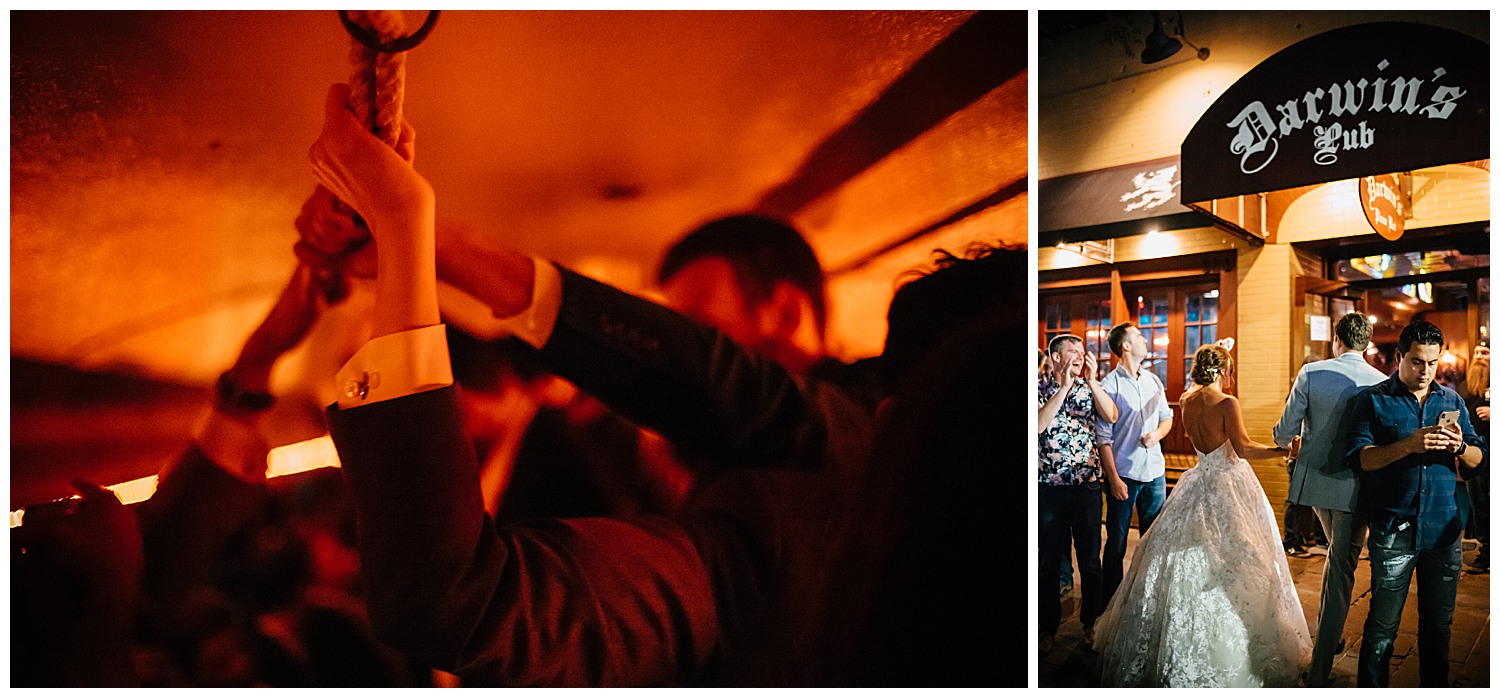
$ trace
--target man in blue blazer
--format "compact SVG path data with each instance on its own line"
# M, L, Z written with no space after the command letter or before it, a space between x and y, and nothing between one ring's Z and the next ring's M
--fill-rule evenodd
M1335 330L1335 358L1307 364L1299 371L1279 421L1272 430L1276 445L1289 449L1294 437L1301 435L1302 445L1290 477L1288 502L1312 507L1329 539L1319 610L1317 635L1306 679L1309 686L1327 686L1334 656L1343 643L1342 631L1348 610L1355 569L1367 534L1367 522L1356 511L1359 476L1345 465L1350 400L1365 387L1379 382L1387 377L1364 360L1362 354L1371 339L1372 327L1364 315L1352 311L1340 319Z

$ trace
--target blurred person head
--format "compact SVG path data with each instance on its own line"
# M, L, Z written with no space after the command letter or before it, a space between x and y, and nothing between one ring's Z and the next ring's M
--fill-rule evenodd
M81 497L27 507L23 525L11 530L11 685L22 687L92 687L135 686L139 684L127 640L136 613L144 554L134 510L123 506L112 492L82 481L74 481Z
M1027 279L1027 257L1024 247L997 247L976 245L959 256L942 249L935 251L932 267L911 272L916 278L906 282L896 291L887 314L888 330L883 352L880 358L882 377L887 393L895 392L922 357L936 350L951 332L1003 306L1018 302L1014 296L1017 279ZM1008 313L1024 306L1024 298L1019 306L1009 306Z
M754 215L737 215L716 219L697 228L672 245L660 263L656 277L669 306L695 320L714 327L739 344L773 360L795 372L804 371L823 356L826 315L825 277L815 254L801 234L789 224L773 218Z

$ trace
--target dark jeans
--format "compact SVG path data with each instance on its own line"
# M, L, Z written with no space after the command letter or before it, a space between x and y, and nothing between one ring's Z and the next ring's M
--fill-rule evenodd
M1474 535L1478 542L1478 556L1482 558L1487 562L1488 558L1489 509L1489 484L1490 476L1487 474L1469 478L1465 484L1471 505L1472 526Z
M1068 555L1070 540L1078 562L1078 574L1081 597L1080 619L1085 627L1091 627L1103 610L1100 557L1101 487L1097 482L1080 485L1056 486L1038 483L1039 533L1039 632L1045 636L1054 636L1061 621L1061 602L1058 592L1058 572L1063 559Z
M1462 557L1461 539L1437 549L1415 550L1415 525L1399 531L1371 523L1368 537L1371 569L1371 597L1358 664L1358 686L1363 687L1384 687L1388 685L1390 658L1413 574L1417 577L1418 653L1420 661L1420 686L1425 687L1444 687L1448 685L1450 633Z
M1149 481L1140 481L1127 478L1121 478L1127 486L1128 494L1126 500L1117 500L1106 495L1107 508L1106 523L1107 536L1102 557L1104 590L1103 601L1106 605L1123 579L1123 563L1128 544L1128 538L1133 510L1139 520L1140 533L1143 537L1165 504L1166 495L1165 475Z

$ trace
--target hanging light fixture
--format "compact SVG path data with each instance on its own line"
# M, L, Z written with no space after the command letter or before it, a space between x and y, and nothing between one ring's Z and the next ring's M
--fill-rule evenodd
M1158 11L1152 11L1154 27L1146 39L1146 46L1141 55L1142 63L1149 64L1159 62L1177 53L1183 44L1165 33Z
M1195 50L1198 59L1206 61L1209 56L1209 49L1197 47L1187 40L1183 28L1181 12L1178 11L1177 38L1168 35L1165 30L1158 11L1152 11L1154 26L1152 31L1146 39L1146 46L1141 55L1142 62L1146 64L1157 63L1174 55L1181 49L1184 42Z

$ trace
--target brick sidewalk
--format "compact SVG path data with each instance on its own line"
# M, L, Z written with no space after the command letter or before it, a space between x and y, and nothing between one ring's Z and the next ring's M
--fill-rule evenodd
M1475 575L1464 571L1460 579L1450 645L1450 680L1453 687L1489 687L1489 612L1490 582L1488 574ZM1076 588L1063 604L1063 622L1056 637L1052 651L1041 659L1038 684L1042 687L1090 687L1099 685L1094 651L1081 645L1082 628L1077 616L1078 592ZM1357 661L1364 620L1368 611L1370 582L1368 561L1362 560L1356 574L1352 601L1344 631L1346 651L1335 658L1333 673L1334 687L1354 687ZM1419 680L1416 641L1417 618L1416 607L1417 595L1414 581L1405 606L1391 664L1391 687L1417 687ZM1320 555L1307 558L1288 558L1295 585L1311 630L1315 632L1324 558ZM1464 559L1466 564L1474 558L1473 541L1465 541ZM1133 554L1139 533L1132 529L1126 560Z

